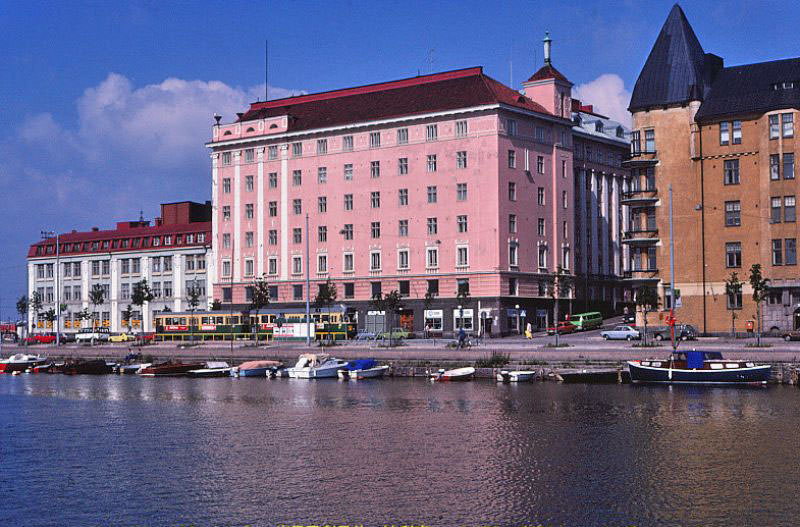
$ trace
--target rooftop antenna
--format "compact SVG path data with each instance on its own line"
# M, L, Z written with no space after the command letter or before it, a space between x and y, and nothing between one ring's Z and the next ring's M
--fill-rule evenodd
M265 40L265 102L268 101L268 40L269 39Z
M514 84L513 83L513 53L514 41L512 36L509 58L509 67L510 69L509 74L510 72L509 86L513 88Z
M139 222L142 223L144 222L143 211L144 210L140 209Z

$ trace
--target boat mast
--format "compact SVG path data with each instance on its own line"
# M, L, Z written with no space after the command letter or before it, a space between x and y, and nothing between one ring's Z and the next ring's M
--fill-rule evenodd
M669 190L669 226L670 248L670 316L669 321L671 329L672 349L673 353L675 353L677 348L677 343L675 337L675 320L674 316L675 302L675 272L674 249L673 222L673 196L672 185L670 184L668 188Z

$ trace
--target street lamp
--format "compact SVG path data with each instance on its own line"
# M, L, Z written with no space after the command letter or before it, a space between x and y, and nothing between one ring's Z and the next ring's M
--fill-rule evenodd
M56 260L54 277L55 281L54 285L55 291L56 319L56 345L60 346L60 283L59 279L60 273L60 254L59 233L52 231L46 231L42 230L41 235L42 239L46 240L55 237L56 243Z
M521 334L520 321L520 308L519 304L515 304L515 309L516 313L518 334Z

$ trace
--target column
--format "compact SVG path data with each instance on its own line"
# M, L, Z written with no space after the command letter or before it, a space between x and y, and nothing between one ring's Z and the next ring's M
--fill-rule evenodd
M221 240L218 239L219 223L218 196L218 167L219 153L211 153L212 177L212 186L211 190L212 206L212 228L210 244L211 246L211 251L206 260L207 272L207 295L209 299L213 299L214 293L213 284L217 282L218 278L217 273L217 259L218 255L216 249L221 246Z
M240 266L241 262L241 204L240 164L241 160L241 151L233 151L234 173L233 185L234 191L233 218L234 225L233 226L232 239L234 254L232 265L233 279L235 283L241 281L241 270Z
M610 273L618 277L621 273L620 258L620 234L619 229L620 221L619 208L620 210L619 202L620 180L619 175L615 173L611 177L612 188L611 215L611 229L610 233L613 253L610 262Z
M30 301L32 300L35 289L35 264L29 262L28 267L28 297L29 307L27 313L27 320L28 322L27 331L30 332L34 321L34 316L30 307Z
M149 302L144 302L141 308L142 312L141 313L142 327L143 331L148 332L153 331L151 322L151 318L149 315ZM150 273L151 267L151 258L148 256L142 255L141 273L142 279L147 281L148 285L152 287L151 277ZM212 214L214 209L212 208Z
M119 308L118 293L119 295L119 258L116 256L112 256L110 262L111 272L110 295L110 313L111 317L110 324L111 324L110 331L115 332L120 331L119 323L120 317L118 312Z
M288 280L289 270L288 229L288 153L289 147L287 143L280 146L281 163L280 186L280 193L281 197L280 204L280 241L281 245L280 262L280 280Z
M173 295L174 299L173 304L173 309L175 312L179 312L183 311L182 300L184 298L185 290L185 275L184 271L185 267L185 255L181 254L174 254L173 275Z
M257 276L260 277L264 275L264 254L265 250L264 237L264 207L265 203L264 188L264 163L265 147L260 147L256 149L258 165L257 172L257 198L256 202L257 212L256 230L257 264Z
M596 258L595 256L599 247L599 243L597 231L598 213L598 187L596 174L594 170L589 171L590 183L590 200L588 216L589 220L589 234L587 239L591 240L592 251L590 253L592 257L588 267L588 272L594 274L599 271L599 265L595 265Z

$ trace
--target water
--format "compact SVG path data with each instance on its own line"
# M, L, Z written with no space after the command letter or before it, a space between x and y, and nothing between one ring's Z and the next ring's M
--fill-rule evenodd
M789 386L762 389L565 385L538 383L515 386L481 382L437 384L411 379L358 382L239 379L148 379L114 376L0 375L0 526L197 526L343 525L516 526L668 526L793 525L800 513L799 494L800 439L797 433L800 391Z

